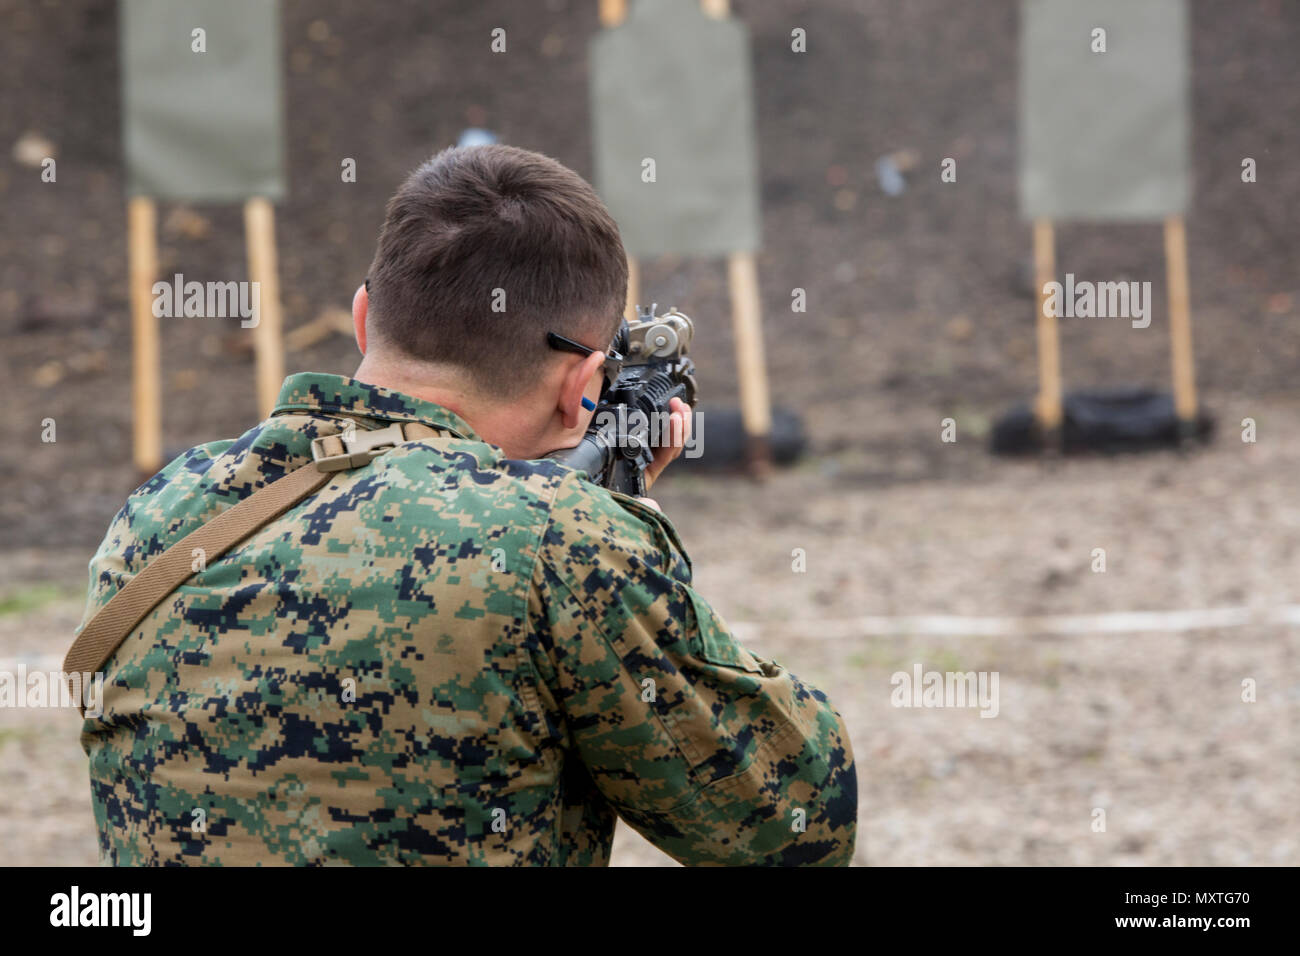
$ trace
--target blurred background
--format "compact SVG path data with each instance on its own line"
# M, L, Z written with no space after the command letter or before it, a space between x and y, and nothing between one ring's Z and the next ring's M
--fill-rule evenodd
M772 398L803 416L807 453L764 481L681 468L654 489L694 558L698 586L755 652L778 660L831 695L852 730L861 794L859 864L1294 864L1300 861L1300 502L1296 494L1300 457L1300 218L1300 5L1286 0L1191 0L1191 199L1187 220L1193 336L1201 398L1220 424L1212 444L1140 455L997 459L987 451L992 422L1037 387L1031 231L1017 211L1017 3L1012 0L733 0L731 14L750 30L762 235L758 269ZM130 323L116 3L105 0L0 0L0 336L6 413L0 417L0 668L58 666L82 614L87 560L137 479L131 461ZM367 271L387 199L408 171L472 127L549 155L593 179L587 43L600 29L595 0L528 2L283 0L282 27L287 193L276 209L288 371L352 372L360 356L347 334L292 335L301 328L329 329ZM94 863L96 856L86 772L74 711L0 709L0 861L10 864ZM1156 304L1149 330L1121 320L1062 320L1062 366L1066 387L1170 382L1164 256L1159 225L1059 225L1057 270L1106 281L1152 281ZM257 420L250 337L229 321L181 318L162 322L165 458L199 442L236 436ZM677 306L697 320L694 359L706 401L736 405L737 385L724 261L663 257L641 262L642 301ZM159 203L159 278L245 279L248 271L239 205ZM1000 713L891 707L891 674L925 670L999 672ZM617 863L671 863L623 827L614 854ZM42 158L57 158L57 183L41 182ZM356 158L356 183L340 182L341 158ZM496 27L510 37L507 56L489 50ZM957 159L957 183L940 182L943 158ZM807 31L807 53L791 55L792 29ZM1242 158L1257 160L1258 182L1242 183ZM807 312L791 311L793 289L806 289ZM943 419L954 419L957 441L940 441ZM1162 617L1101 617L1122 612L1178 612ZM57 442L40 440L48 418L57 422Z

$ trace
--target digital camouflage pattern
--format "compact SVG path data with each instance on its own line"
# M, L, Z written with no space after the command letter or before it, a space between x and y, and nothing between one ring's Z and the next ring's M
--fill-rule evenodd
M342 377L306 373L287 378L274 415L237 439L198 446L174 461L130 496L92 561L86 619L167 546L267 483L308 462L312 437L418 420L446 434L398 446L362 468L347 472L201 571L160 604L105 664L104 713L83 726L102 861L114 864L606 864L617 814L683 864L846 864L853 855L857 782L847 730L825 695L779 666L747 653L691 585L691 564L670 522L652 508L602 489L555 462L509 460L441 406Z

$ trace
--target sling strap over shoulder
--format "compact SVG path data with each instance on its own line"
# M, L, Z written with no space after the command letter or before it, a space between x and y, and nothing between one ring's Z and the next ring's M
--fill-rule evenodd
M340 471L360 467L399 444L444 433L422 423L400 422L370 431L347 429L344 433L312 439L313 461L272 482L197 528L156 557L101 608L84 627L65 656L63 670L66 675L97 672L149 613L193 574L193 554L199 549L207 561L214 560L324 486Z

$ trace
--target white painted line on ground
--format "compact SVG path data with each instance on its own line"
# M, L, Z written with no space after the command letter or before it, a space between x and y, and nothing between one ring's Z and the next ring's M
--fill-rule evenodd
M1025 616L970 616L952 615L866 616L855 618L732 622L732 631L743 642L768 632L808 639L843 639L867 636L1000 636L1087 635L1138 633L1170 633L1249 626L1300 625L1300 604L1274 607L1230 607L1193 610L1116 612L1089 614ZM43 654L0 659L0 673L13 673L23 667L28 672L61 670L63 655Z
M28 673L39 672L61 671L64 658L63 654L55 655L48 654L38 655L33 655L5 658L0 658L0 673L14 673L21 669L25 669Z
M1114 612L1091 614L1022 616L969 616L951 615L869 616L841 619L736 622L731 626L739 639L769 631L792 636L801 634L808 639L839 639L863 636L991 636L1080 635L1139 633L1169 633L1259 625L1300 625L1300 605L1285 605L1277 607L1230 607L1193 610Z

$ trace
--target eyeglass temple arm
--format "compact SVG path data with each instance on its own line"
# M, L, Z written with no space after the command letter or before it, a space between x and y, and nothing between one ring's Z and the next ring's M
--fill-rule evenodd
M597 351L558 334L553 332L547 332L547 338L548 344L554 349L571 352L582 355L589 355Z

